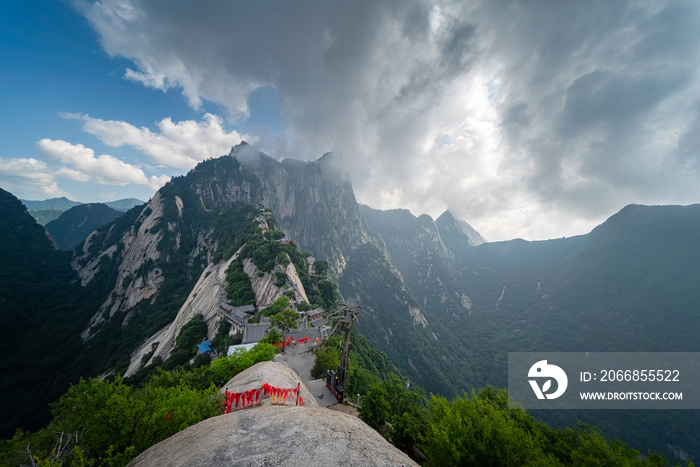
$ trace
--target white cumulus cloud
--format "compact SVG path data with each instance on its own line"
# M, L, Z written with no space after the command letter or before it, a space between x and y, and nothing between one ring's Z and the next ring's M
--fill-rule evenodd
M201 122L190 120L175 122L170 118L165 118L158 122L156 132L144 127L139 128L127 122L94 118L87 115L63 114L69 118L76 118L83 121L83 130L98 137L104 143L113 147L128 145L137 149L145 154L151 162L168 167L189 170L199 162L207 158L228 154L231 148L242 141L242 136L236 131L227 132L220 117L207 113Z
M59 140L43 139L37 142L37 148L43 156L61 165L55 175L79 181L86 181L91 180L98 184L105 185L117 185L122 186L130 184L149 185L158 179L154 177L149 181L142 169L122 161L113 156L104 154L96 156L94 150L79 144L75 145L65 141Z
M160 177L152 176L150 177L148 185L155 191L156 191L166 184L170 179L172 177L165 175L158 176Z
M53 171L49 168L45 162L32 158L4 158L0 157L0 185L6 190L20 197L32 197L38 194L44 195L48 197L54 197L69 196L66 192L60 189L54 177Z

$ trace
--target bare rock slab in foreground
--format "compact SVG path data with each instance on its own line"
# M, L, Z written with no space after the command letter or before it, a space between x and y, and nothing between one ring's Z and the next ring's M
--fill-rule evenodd
M233 392L244 392L267 383L276 387L293 389L301 382L300 387L305 406L289 406L271 405L268 397L261 407L253 407L207 419L180 432L146 450L128 465L133 467L158 466L218 467L229 466L298 466L302 465L347 466L417 466L408 456L396 448L358 418L342 413L318 407L315 399L294 371L282 364L273 362L260 362L235 376L224 386Z
M275 406L263 406L214 417L186 429L148 449L128 465L133 467L154 466L205 466L209 467L238 466L284 466L315 465L338 466L413 466L417 465L406 455L394 447L358 418L322 408Z

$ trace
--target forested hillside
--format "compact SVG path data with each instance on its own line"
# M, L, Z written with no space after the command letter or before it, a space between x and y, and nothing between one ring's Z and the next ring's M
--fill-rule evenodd
M0 379L0 431L3 437L11 435L17 427L37 428L47 421L49 403L56 399L68 388L68 384L79 374L72 365L82 352L79 334L93 310L84 300L88 295L75 282L76 277L70 266L70 253L57 250L43 228L28 213L20 201L9 193L0 189L0 282L0 310L2 325L0 329L0 367L2 375Z
M73 207L61 214L58 218L47 223L45 227L53 239L59 249L68 251L72 250L97 228L109 223L123 214L101 203L95 203L93 204L84 204Z
M362 212L370 233L377 235L387 260L357 249L340 279L340 292L376 309L370 318L360 322L358 327L408 375L431 392L448 395L489 384L499 388L507 386L507 352L528 351L697 351L693 338L700 330L697 306L700 300L698 257L700 253L700 206L632 206L622 210L587 235L539 242L518 240L470 246L466 238L425 216L414 217L407 211L378 211L363 207ZM537 413L557 426L574 426L578 419L601 426L607 436L614 436L641 448L650 447L672 454L682 451L700 453L700 440L691 428L696 411L659 412L608 411L604 413L564 411L560 413ZM379 285L361 286L361 275L376 277L378 268L382 270L382 283L401 294L390 294ZM403 295L411 297L421 311L412 311ZM421 313L425 319L412 320Z

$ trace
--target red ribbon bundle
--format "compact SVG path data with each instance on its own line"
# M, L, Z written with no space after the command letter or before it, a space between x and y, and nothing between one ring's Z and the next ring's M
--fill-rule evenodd
M295 397L296 405L303 406L303 401L300 394L300 382L296 389L287 389L271 386L266 382L259 388L254 388L242 393L226 393L224 403L224 413L229 413L233 409L239 410L254 406L260 406L262 402L262 395L271 397L275 404L285 404L290 397Z
M279 343L273 343L272 345L277 347L281 349L283 349L291 343L296 343L290 334L286 340Z

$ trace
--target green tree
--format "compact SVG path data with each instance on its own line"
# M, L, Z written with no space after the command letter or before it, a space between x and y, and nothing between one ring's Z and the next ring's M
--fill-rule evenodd
M441 397L433 397L429 405L429 427L423 449L430 460L431 465L559 465L541 452L539 439L515 422L509 415L507 410L500 409L488 400L479 398L474 392L471 399L467 396L455 398L451 403Z
M390 439L398 447L408 453L412 453L412 448L421 444L425 437L425 433L428 428L428 424L424 393L420 390L414 390L408 389L401 378L394 374L390 374L388 378L380 383L376 382L370 383L370 388L361 399L361 406L358 413L362 419L375 428L380 428L386 420L391 424Z
M315 350L315 361L311 371L312 376L317 379L325 376L327 370L331 370L336 371L338 366L340 363L340 354L339 345L341 338L338 334L328 339L324 345Z
M225 353L228 347L230 341L233 341L233 337L229 335L231 328L231 324L227 320L223 319L219 323L216 334L212 342L213 347L220 353Z
M260 343L247 351L240 349L236 350L232 355L214 360L211 364L187 371L182 368L170 371L159 370L151 379L150 383L157 386L174 387L182 384L195 389L205 389L213 385L221 387L231 378L240 372L259 362L272 360L276 352L275 347L265 343Z
M209 353L208 352L206 353L201 353L196 356L192 365L193 368L198 368L205 365L209 364L211 361L211 357Z
M379 382L379 378L375 376L368 370L364 368L358 367L354 364L353 354L351 353L350 366L353 371L349 371L348 384L347 391L348 397L353 396L356 394L366 394L375 383Z
M286 268L291 262L290 258L286 252L279 252L276 258L277 262L282 268Z
M391 407L388 398L387 391L379 384L374 384L371 388L362 398L360 407L358 411L361 419L374 428L377 429L384 425L389 417Z
M286 309L270 317L270 323L272 327L279 329L281 333L286 334L291 331L296 329L299 323L300 319L299 315L293 310Z
M232 261L226 273L227 285L226 290L227 296L235 306L240 306L255 303L255 297L249 276L243 271L243 262L239 259Z
M194 355L196 351L196 346L206 337L208 330L207 326L203 319L203 315L195 315L180 331L176 339L176 348L184 351L188 353L190 357Z
M277 329L271 328L266 335L262 338L260 342L271 344L277 344L281 342L284 337L284 335L280 333Z
M408 389L403 379L395 374L390 374L382 384L387 396L390 407L389 420L392 425L391 439L396 446L407 452L414 446L421 442L427 429L427 417L425 401L425 395L422 389Z
M325 260L318 260L313 263L313 267L315 275L320 277L324 277L326 276L328 272L329 266L328 262Z
M318 288L320 295L321 300L323 304L324 308L328 309L336 303L337 299L337 285L330 281L326 280L318 283Z
M215 387L204 390L194 390L182 385L171 387L149 385L139 390L133 390L118 376L113 382L102 381L98 378L82 380L51 406L54 417L53 430L71 433L81 433L80 445L87 457L98 458L130 451L134 456L156 443L187 427L215 414L221 397Z
M290 301L289 297L282 296L265 309L263 311L263 315L269 317L279 313L285 309L289 306Z

